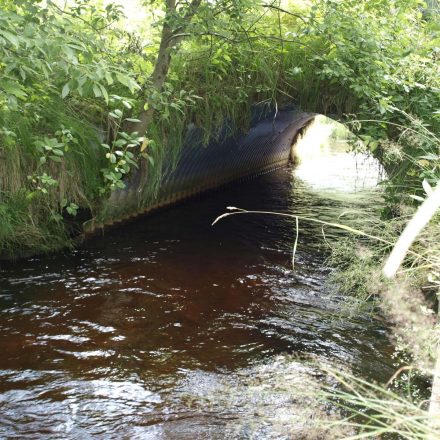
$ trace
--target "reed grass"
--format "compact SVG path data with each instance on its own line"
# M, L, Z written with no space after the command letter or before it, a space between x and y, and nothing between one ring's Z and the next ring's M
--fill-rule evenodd
M413 440L435 440L440 439L440 432L432 425L432 421L427 410L427 402L415 403L385 386L379 385L340 370L327 369L326 373L336 380L337 385L333 387L324 387L320 394L322 401L337 407L347 415L339 421L327 423L332 428L352 428L357 434L340 437L346 440L390 438Z

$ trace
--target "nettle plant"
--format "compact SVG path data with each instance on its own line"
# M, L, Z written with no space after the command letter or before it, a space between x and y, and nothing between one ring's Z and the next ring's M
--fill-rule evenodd
M130 99L121 97L117 95L111 95L109 99L109 106L114 108L108 112L108 134L107 132L108 143L102 143L101 146L106 150L105 155L107 162L105 167L101 169L104 180L104 187L100 188L100 193L103 194L116 189L121 189L125 188L124 177L128 175L131 170L138 167L137 160L139 153L145 155L143 152L145 148L147 139L135 131L130 133L122 130L123 128L140 121L136 119L128 117L124 117L127 112L131 111L132 107L132 102Z

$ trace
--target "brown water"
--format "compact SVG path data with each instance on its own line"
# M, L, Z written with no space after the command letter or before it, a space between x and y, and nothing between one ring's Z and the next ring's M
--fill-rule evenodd
M323 261L327 250L319 227L302 223L294 273L291 267L291 254L294 238L294 221L266 216L235 216L211 228L211 222L226 206L317 215L334 220L349 202L325 194L293 177L291 169L282 169L254 180L238 184L137 221L92 240L73 252L23 261L0 269L0 438L89 439L169 439L286 438L273 433L270 426L253 408L262 404L270 414L286 407L286 396L273 392L256 398L247 382L264 369L273 375L289 373L290 381L300 376L301 362L286 364L279 354L313 354L317 359L344 363L367 377L382 379L390 376L390 347L384 328L368 316L340 317L341 298L324 285L328 272ZM251 413L255 424L241 423ZM370 198L361 199L356 205L368 205Z

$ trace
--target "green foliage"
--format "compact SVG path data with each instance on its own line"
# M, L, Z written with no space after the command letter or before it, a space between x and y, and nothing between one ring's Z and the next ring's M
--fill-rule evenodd
M401 202L407 192L419 192L423 178L434 184L439 178L438 165L439 142L436 136L440 126L437 112L440 107L440 65L436 61L436 49L439 43L438 32L431 22L424 19L420 9L424 2L391 0L372 2L322 0L314 3L301 34L296 33L313 51L313 55L304 58L301 68L305 82L318 82L323 93L317 102L306 105L337 114L346 114L353 130L366 140L370 149L384 164L389 174L391 184L387 187L389 204ZM327 91L335 91L344 97L342 104L329 95Z
M63 230L62 216L76 216L80 207L92 212L99 204L99 194L106 191L108 184L99 171L106 161L105 154L97 155L93 144L99 145L96 126L102 125L109 108L111 94L115 92L133 94L139 87L123 67L108 55L108 44L103 34L110 31L109 25L120 17L120 10L111 4L101 9L87 1L80 1L62 10L52 1L45 7L37 2L23 0L15 2L6 1L0 13L0 155L5 160L0 166L0 201L5 207L1 213L3 224L18 224L15 217L8 217L9 207L17 198L27 200L20 208L21 221L30 223L29 230L53 231L48 235L60 234L48 247L35 239L35 250L52 249L66 242L67 230ZM13 243L18 254L22 248L29 252L32 247L18 226L0 238L0 254ZM45 215L35 214L37 203L47 211Z
M39 101L51 93L60 93L64 99L70 94L77 94L83 97L103 98L108 102L108 93L107 88L117 82L134 91L137 85L125 72L115 66L99 53L106 49L101 40L86 30L90 26L94 31L96 25L111 18L115 18L113 13L108 17L96 15L97 11L86 2L74 5L71 10L61 14L55 4L49 2L54 8L49 7L45 9L29 1L21 1L5 10L0 10L0 37L2 57L2 76L0 80L0 99L10 108L16 109L20 101ZM90 22L85 21L84 26L79 26L85 20L84 15L90 15ZM43 92L44 96L36 96L36 92ZM79 23L75 18L83 20Z

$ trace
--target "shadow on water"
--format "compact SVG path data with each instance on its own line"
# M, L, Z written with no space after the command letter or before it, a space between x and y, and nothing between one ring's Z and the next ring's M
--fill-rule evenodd
M294 273L291 267L291 255L295 233L294 221L270 216L239 216L227 218L212 228L211 223L227 206L314 215L334 221L353 202L340 194L340 187L317 188L304 163L295 170L283 169L193 200L187 203L142 219L89 241L82 247L70 253L34 259L1 270L0 289L0 436L4 438L139 438L143 439L246 438L245 434L228 430L232 420L240 419L246 411L253 412L250 382L259 373L294 381L301 377L302 363L280 361L280 354L311 354L323 361L338 361L369 378L382 379L390 377L391 347L384 328L368 316L339 317L341 298L328 291L325 282L328 272L324 262L327 249L318 225L300 224L300 235ZM290 408L275 386L272 395L261 399L271 411ZM356 197L356 207L370 205L372 196ZM261 430L257 438L272 438L270 433Z

